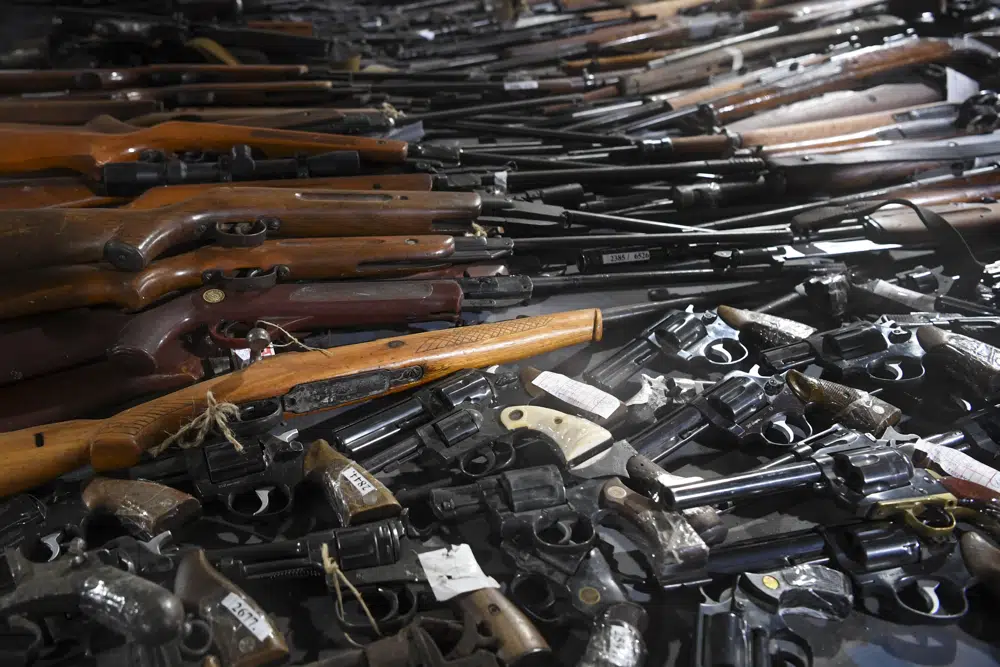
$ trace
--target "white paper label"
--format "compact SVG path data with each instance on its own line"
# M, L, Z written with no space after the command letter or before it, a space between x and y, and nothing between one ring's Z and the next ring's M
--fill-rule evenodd
M479 565L470 547L466 543L441 549L417 554L435 598L440 601L445 601L461 594L487 588L499 588L499 584L491 577L486 576Z
M418 31L418 35L424 39L428 41L433 41L436 35L434 31L425 29Z
M612 395L590 385L572 379L562 374L546 371L540 374L532 380L532 384L559 399L582 410L595 414L604 419L608 418L621 406L621 401Z
M242 597L235 593L231 592L222 599L221 604L231 612L242 625L246 628L260 641L264 641L270 637L271 633L270 625L261 613L257 611Z
M949 67L946 70L946 78L947 102L953 104L960 104L966 101L970 97L977 94L980 90L979 82Z
M739 71L743 67L744 61L744 55L741 50L733 47L727 47L723 50L732 58L732 71L735 72Z
M251 350L248 348L242 348L234 350L235 355L245 362L249 362L251 357ZM273 356L275 355L274 345L270 344L261 351L261 358Z
M376 491L376 487L365 478L358 469L353 466L347 466L340 474L357 489L363 497L369 493Z
M506 192L507 188L507 171L499 171L494 173L494 185L500 193Z
M527 80L523 81L512 81L503 83L505 91L518 90L533 90L538 88L539 86L538 82L534 80Z
M918 440L913 443L914 448L925 452L931 460L938 464L948 475L980 485L996 492L1000 492L1000 471L981 463L964 453L948 447L929 443L923 440Z
M623 252L603 254L602 257L603 264L614 264L644 261L650 260L651 256L650 251L644 250L639 251Z
M878 250L896 249L901 246L897 244L880 244L864 239L859 240L849 241L818 242L811 244L822 252L831 255L848 254L862 252L868 252Z

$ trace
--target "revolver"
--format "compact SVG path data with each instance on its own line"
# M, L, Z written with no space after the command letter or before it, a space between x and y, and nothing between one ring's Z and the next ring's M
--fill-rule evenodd
M591 384L611 393L619 392L627 382L650 363L660 363L666 366L663 370L683 370L698 374L709 372L725 373L738 368L749 360L749 352L739 340L739 332L724 322L714 311L699 313L674 310L643 330L639 335L608 358L585 373L584 378Z
M853 597L850 581L847 575L823 565L803 564L763 573L744 572L720 602L706 601L699 606L694 649L694 667L769 667L775 664L792 664L809 667L813 664L811 647L807 638L793 631L789 625L790 616L803 615L835 621L844 620L853 608Z

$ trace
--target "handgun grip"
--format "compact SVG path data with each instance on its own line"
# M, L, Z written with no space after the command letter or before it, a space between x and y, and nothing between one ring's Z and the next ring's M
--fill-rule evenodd
M129 531L145 539L149 539L167 530L173 531L198 516L202 509L199 501L190 495L156 482L96 477L87 485L82 494L82 503L92 512L103 511L114 515Z
M478 629L481 633L496 639L498 643L497 656L503 664L513 667L551 664L552 659L549 645L528 617L497 589L487 588L464 594L455 598L455 604L461 610L465 621Z
M211 623L215 648L220 655L222 663L228 667L256 667L281 661L290 654L284 638L274 622L254 600L210 565L201 548L185 553L179 564L173 590L187 608L195 610Z
M309 445L303 463L305 476L321 484L328 500L343 525L348 526L398 516L402 510L401 505L387 488L371 474L360 466L335 450L324 440L318 440Z

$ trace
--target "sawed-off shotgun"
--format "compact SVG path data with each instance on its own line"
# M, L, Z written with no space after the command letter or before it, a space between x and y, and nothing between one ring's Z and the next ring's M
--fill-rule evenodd
M209 392L220 402L242 403L280 397L284 412L293 415L329 409L420 386L458 370L508 363L576 344L600 340L603 332L602 313L595 308L410 335L342 347L332 354L322 351L290 353L268 358L237 372L208 380L136 406L107 419L69 421L0 434L0 450L4 453L6 474L0 478L0 494L7 495L29 489L89 463L97 470L111 470L136 465L143 451L155 446L206 410Z

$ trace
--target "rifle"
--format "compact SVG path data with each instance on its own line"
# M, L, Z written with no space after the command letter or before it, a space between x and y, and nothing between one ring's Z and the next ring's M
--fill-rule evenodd
M297 130L338 134L358 134L383 133L391 131L395 124L391 116L379 109L344 109L263 107L231 108L222 107L218 108L179 108L174 110L148 113L128 119L129 124L139 127L150 127L164 122L181 120L186 121L209 122L277 129Z
M281 397L283 412L300 414L345 405L428 383L460 369L513 361L572 345L602 338L601 312L597 310L583 310L466 327L453 331L424 333L342 347L334 357L320 351L281 355L261 361L235 373L206 381L136 406L107 419L68 421L0 435L0 445L8 454L9 477L0 487L4 495L28 489L90 462L96 469L105 470L135 465L141 453L159 443L165 434L173 433L207 407L208 393L217 401L240 403ZM52 455L39 456L41 447Z
M9 270L108 260L123 270L140 270L156 257L179 245L213 237L224 245L257 246L270 236L304 237L363 236L376 228L397 233L429 233L438 225L460 229L477 217L481 201L478 195L471 193L364 192L222 187L208 190L180 203L151 210L110 211L99 209L42 209L6 212L6 227L20 235L6 244Z
M92 91L97 90L117 90L127 88L201 82L249 82L294 79L305 76L309 71L309 67L304 65L242 65L192 64L153 64L138 67L35 70L3 70L0 74L0 94L18 94L70 90Z
M33 125L84 125L98 116L107 116L124 121L136 115L153 113L160 110L160 104L150 100L129 100L111 99L105 100L75 99L57 100L46 98L5 98L0 101L0 123L23 123L26 118L31 119Z
M16 173L57 168L64 168L86 174L107 162L137 160L141 150L150 149L171 152L194 150L228 151L235 145L249 145L263 151L270 157L290 157L302 152L310 154L340 150L357 151L364 160L382 163L399 163L406 159L407 142L393 140L212 124L174 121L121 134L109 134L81 128L38 126L12 123L0 124L0 173Z

